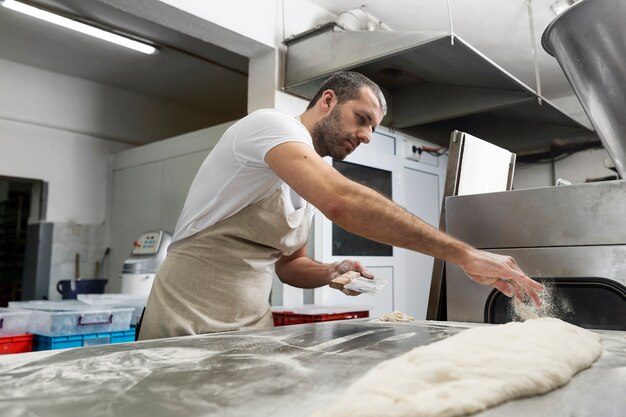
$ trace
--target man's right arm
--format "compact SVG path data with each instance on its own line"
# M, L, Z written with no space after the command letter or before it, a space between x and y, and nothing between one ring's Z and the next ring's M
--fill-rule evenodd
M296 142L286 142L271 149L266 155L265 160L275 173L301 196L315 206L331 221L344 229L373 240L419 252L458 264L474 280L479 283L492 286L510 296L521 288L538 303L539 299L537 292L543 287L526 276L512 258L478 250L436 229L380 194L369 188L347 179L326 162L309 146Z

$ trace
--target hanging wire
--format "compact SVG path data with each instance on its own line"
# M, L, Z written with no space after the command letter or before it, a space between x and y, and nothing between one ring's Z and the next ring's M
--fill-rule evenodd
M527 0L527 6L528 10L529 22L531 41L531 47L534 60L534 66L537 92L538 96L538 104L542 106L542 97L541 82L540 78L538 58L536 46L536 42L534 24L532 4L532 0Z
M454 45L454 39L453 24L451 6L451 1L449 0L447 0L447 2L449 21L450 31L451 45Z
M282 21L282 40L284 43L285 39L285 0L282 0L281 3Z

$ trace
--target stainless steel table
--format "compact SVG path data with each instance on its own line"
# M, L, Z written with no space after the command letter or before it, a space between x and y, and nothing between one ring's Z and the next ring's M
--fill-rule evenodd
M162 417L167 416L247 416L306 416L341 395L343 388L383 360L397 356L413 348L449 337L475 324L442 322L384 323L370 319L280 327L272 329L235 332L54 351L46 351L0 357L0 414L5 417L68 416ZM570 384L545 395L510 402L475 415L480 417L511 416L626 416L626 332L601 331L604 349L602 356L591 368L578 374Z

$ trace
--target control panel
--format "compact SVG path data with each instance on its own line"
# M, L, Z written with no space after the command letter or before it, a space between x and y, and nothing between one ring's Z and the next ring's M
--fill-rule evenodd
M157 253L159 249L163 235L163 231L156 231L152 232L143 233L133 244L132 255L152 255Z

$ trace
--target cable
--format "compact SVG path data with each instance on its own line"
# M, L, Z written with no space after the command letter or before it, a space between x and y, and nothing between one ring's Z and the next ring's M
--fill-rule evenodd
M532 4L532 0L527 0L527 5L529 20L530 31L531 41L531 48L533 56L534 63L534 67L536 82L538 104L542 106L542 96L541 79L539 69L539 65L536 44L535 34L533 13Z
M447 0L447 5L449 22L450 30L450 35L451 45L454 45L454 37L455 37L453 29L452 10L450 0Z
M603 148L601 141L592 141L583 143L571 145L560 145L562 146L553 145L546 151L530 154L522 155L518 155L516 159L516 163L527 164L543 164L557 162L562 160L576 153L590 149L599 149Z
M426 153L433 156L438 157L442 156L447 154L448 149L444 147L435 148L427 147L418 147L414 145L412 147L412 151L414 154L416 153L421 156L422 153Z

